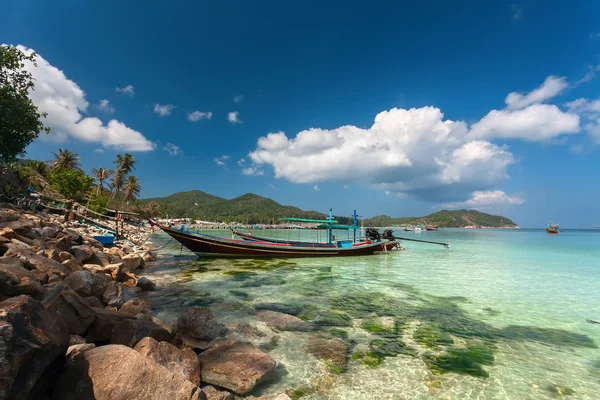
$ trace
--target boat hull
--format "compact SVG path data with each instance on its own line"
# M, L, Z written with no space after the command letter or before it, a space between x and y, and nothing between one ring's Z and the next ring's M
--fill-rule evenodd
M546 231L551 234L556 234L560 233L560 229L546 228Z
M381 242L347 248L327 247L302 247L289 245L285 246L271 243L267 244L260 244L249 241L229 239L206 235L191 234L160 226L161 229L191 251L202 257L249 257L254 258L258 257L277 258L282 257L286 258L293 257L334 257L371 255L376 253L389 251L398 246L398 242Z

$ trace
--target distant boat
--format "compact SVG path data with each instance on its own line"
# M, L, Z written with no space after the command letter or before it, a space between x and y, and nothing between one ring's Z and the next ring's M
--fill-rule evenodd
M414 231L415 229L414 227L409 225L410 226L406 226L404 229L404 231Z
M556 234L560 233L560 229L558 224L549 222L546 228L546 231L551 234Z
M438 226L436 225L426 225L426 230L429 231L436 231L438 230Z
M414 228L414 232L421 232L424 230L420 227L418 226Z

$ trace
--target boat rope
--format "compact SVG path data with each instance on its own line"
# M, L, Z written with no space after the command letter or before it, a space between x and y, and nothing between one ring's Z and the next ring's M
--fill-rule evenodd
M157 248L152 248L151 251L157 251L162 249L169 245L174 239L172 237L167 243L162 246L161 246Z
M399 237L394 236L393 238L396 240L403 240L419 242L426 243L443 245L444 247L449 248L451 244L440 242L428 241L424 240L407 238Z

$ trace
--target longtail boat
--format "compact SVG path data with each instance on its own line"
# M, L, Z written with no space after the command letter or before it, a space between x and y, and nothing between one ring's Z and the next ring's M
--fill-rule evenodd
M548 223L547 228L546 226L546 231L551 234L556 234L560 233L560 229L558 224L554 223Z

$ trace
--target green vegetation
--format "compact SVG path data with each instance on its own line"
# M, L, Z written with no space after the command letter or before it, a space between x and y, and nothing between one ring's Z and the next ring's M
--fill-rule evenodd
M443 354L429 354L425 356L425 362L434 374L443 374L451 372L470 375L477 377L489 377L488 372L482 368L482 365L493 365L494 361L494 357L491 349L481 346L473 344L464 348L449 347Z
M358 360L362 361L365 365L372 367L378 366L386 358L380 354L372 352L357 352L352 354L352 359Z
M439 326L435 324L422 324L416 330L413 335L414 340L419 343L429 348L434 348L447 345L454 343L454 341L451 336L447 333L441 330Z
M56 169L50 174L49 179L50 184L64 197L79 200L83 199L92 185L93 179L80 170L63 168Z
M552 394L555 397L571 396L575 394L574 390L564 385L551 384L546 387L546 390Z
M43 132L49 133L50 129L44 126L41 119L46 117L46 113L39 113L37 107L28 96L28 92L34 89L35 84L31 74L25 68L25 63L32 63L36 66L36 53L26 55L16 47L0 44L0 164L13 162L18 156L22 156L25 152L25 148Z
M414 217L392 218L388 216L382 215L370 218L364 221L364 225L386 227L402 225L437 225L440 227L459 227L472 226L503 227L512 227L517 226L513 221L506 217L487 214L476 210L444 210L422 217Z

